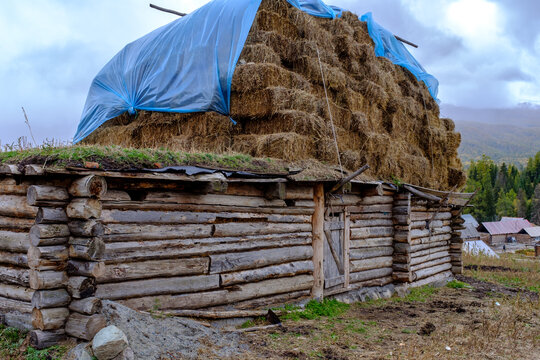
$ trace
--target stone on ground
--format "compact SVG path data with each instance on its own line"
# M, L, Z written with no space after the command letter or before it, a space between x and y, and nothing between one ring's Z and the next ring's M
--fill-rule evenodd
M111 325L99 331L94 337L92 347L94 355L100 360L109 360L116 357L126 349L128 345L128 341L126 336L122 330L115 326Z

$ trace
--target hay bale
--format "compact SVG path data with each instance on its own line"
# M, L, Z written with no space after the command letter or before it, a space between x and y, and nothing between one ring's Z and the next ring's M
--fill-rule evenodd
M461 139L451 119L439 119L439 108L424 83L420 82L406 69L392 64L388 59L375 57L373 43L363 22L354 14L347 12L339 19L332 20L312 17L294 8L286 0L263 0L243 50L232 81L231 117L239 123L234 126L227 116L213 113L170 114L142 112L135 118L125 114L106 123L86 139L85 143L106 145L113 144L132 147L168 147L175 150L198 152L242 152L258 157L272 157L302 163L312 168L305 173L323 175L318 163L337 164L338 155L346 169L353 170L367 162L371 167L369 177L387 180L397 177L406 182L443 189L463 184L465 179L457 153ZM339 148L338 154L332 129L331 117ZM322 66L325 82L321 74Z

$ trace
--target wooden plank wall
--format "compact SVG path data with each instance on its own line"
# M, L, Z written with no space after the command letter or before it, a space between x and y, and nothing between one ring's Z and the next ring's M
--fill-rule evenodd
M327 211L340 211L344 208L350 215L350 223L349 290L373 286L383 286L392 282L393 246L393 230L392 214L393 192L371 192L360 189L353 191L352 193L330 199L330 205Z
M229 183L224 193L197 194L181 190L155 191L136 191L137 200L132 200L133 192L112 188L102 200L102 211L100 220L104 226L103 240L106 247L100 261L103 268L96 276L96 297L114 300L136 309L179 309L220 308L232 303L238 309L246 309L294 300L309 295L313 284L312 237L313 187L287 187L278 196L273 189L283 184L259 184Z
M450 276L452 267L450 252L450 241L453 233L451 208L437 204L409 194L398 194L394 203L395 234L394 253L394 280L404 282L408 282L418 285L427 284L439 278Z

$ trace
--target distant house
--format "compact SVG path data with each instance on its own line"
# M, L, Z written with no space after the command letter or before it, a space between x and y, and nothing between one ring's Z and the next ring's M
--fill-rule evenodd
M479 224L477 220L475 219L473 215L469 214L465 214L460 216L465 220L465 224L470 224L474 226L474 228L478 228Z
M476 228L480 225L477 221L473 216L469 214L466 214L461 216L464 221L465 221L463 225L467 228L465 229L460 231L462 239L465 241L480 240L480 235Z
M540 226L535 226L531 227L525 228L521 230L518 236L518 240L519 242L523 242L529 244L534 244L540 242Z
M478 228L478 232L489 235L482 239L489 245L495 246L502 245L512 238L517 240L519 236L518 235L523 229L533 227L533 225L528 220L521 218L503 218L505 219L497 222L483 222Z

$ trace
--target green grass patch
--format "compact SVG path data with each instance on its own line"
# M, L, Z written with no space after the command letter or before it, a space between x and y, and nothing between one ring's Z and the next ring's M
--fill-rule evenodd
M350 305L338 301L334 299L326 299L321 302L314 300L312 300L306 304L305 309L293 306L285 306L286 314L282 315L282 319L287 320L292 320L297 321L301 319L313 320L322 317L334 318L344 313L349 309Z
M449 282L448 282L446 286L453 289L459 289L468 288L468 289L472 288L469 284L457 280L453 280Z
M34 349L33 347L25 347L25 341L27 334L27 332L12 328L0 325L0 359L7 359L11 358L15 359L36 360L54 360L61 359L68 349L64 346L55 346L41 350Z
M60 168L68 166L83 166L85 162L97 162L101 168L113 170L141 169L146 168L153 169L159 167L190 165L206 166L234 170L241 170L259 172L286 172L286 165L283 161L268 159L257 159L245 154L221 154L176 152L165 149L134 149L115 146L68 146L64 147L42 146L43 147L24 150L0 152L0 163L13 164L35 164Z

